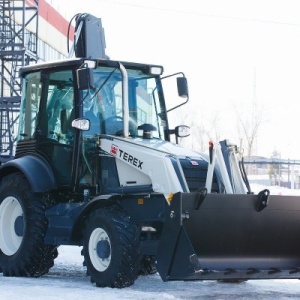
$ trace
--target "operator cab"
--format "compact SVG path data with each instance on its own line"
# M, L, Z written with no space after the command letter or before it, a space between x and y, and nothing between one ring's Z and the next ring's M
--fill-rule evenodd
M105 66L101 66L92 70L92 84L88 89L80 90L80 94L83 104L83 118L90 120L90 126L89 130L83 132L83 136L91 136L103 134L118 136L123 136L124 114L124 105L128 106L128 132L130 137L145 137L145 132L151 133L148 137L156 138L164 140L167 139L167 121L166 116L163 112L165 111L164 101L158 93L161 89L159 77L156 75L145 73L143 69L135 68L126 68L128 87L126 91L123 86L124 82L124 77L120 69L116 67ZM128 103L123 103L124 93L128 93Z
M162 67L158 66L149 66L134 64L128 65L124 64L126 69L126 75L119 66L114 67L110 66L99 66L95 68L86 70L84 69L78 70L80 97L83 104L83 113L82 117L89 120L90 128L83 133L84 136L90 136L104 134L127 137L127 132L124 133L124 126L128 125L128 136L133 137L139 137L145 139L151 139L151 138L170 141L170 134L180 135L183 131L184 127L174 130L169 130L165 100L163 96L161 81ZM182 81L185 77L177 77L177 83L179 96L188 96L186 80ZM79 75L82 73L88 76Z
M85 174L82 180L92 186L96 178L100 183L96 185L100 188L99 193L124 193L125 186L120 183L120 175L116 163L115 157L106 153L102 155L98 155L98 144L101 144L101 139L106 139L117 137L133 139L137 142L150 143L154 144L160 141L169 141L172 133L169 129L167 117L167 112L163 95L161 80L162 67L123 63L125 70L118 64L105 66L101 64L94 68L83 68L77 71L78 77L79 98L83 108L82 118L76 121L81 128L80 122L86 123L87 119L89 122L89 129L82 131L83 142L82 149L83 157L88 170ZM150 183L141 186L137 184L135 191L152 192L152 188ZM95 170L102 170L97 174Z
M20 73L23 78L23 88L16 158L32 153L40 155L49 163L55 175L58 186L73 189L77 186L100 186L99 177L102 181L106 168L102 165L111 163L104 161L107 159L99 156L99 144L100 138L118 136L127 138L169 141L172 133L169 129L165 104L161 82L162 67L132 63L122 63L106 60L93 60L76 59L65 61L23 67ZM117 177L116 182L109 185L118 186Z

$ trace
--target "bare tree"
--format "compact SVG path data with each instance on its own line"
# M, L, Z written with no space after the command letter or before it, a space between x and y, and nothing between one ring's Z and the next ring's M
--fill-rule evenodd
M186 125L190 127L190 136L179 140L180 145L191 148L197 151L204 152L208 150L209 141L219 141L222 135L222 119L220 115L217 111L212 115L207 115L202 112L199 108L192 108L187 105L187 106L177 111L173 114L169 116L169 120L172 128L180 124Z
M239 144L239 147L244 149L246 156L250 157L254 154L256 141L257 141L259 130L261 126L266 120L264 115L261 110L260 113L254 112L245 114L235 106L236 117L237 123L237 132Z
M223 138L230 139L242 149L244 149L245 156L252 156L255 151L255 145L261 126L266 120L263 110L259 110L259 113L250 109L246 109L244 105L240 107L233 105L235 113L230 118L231 112L229 111L222 111L204 112L188 105L176 111L170 116L170 123L172 128L180 124L190 126L191 137L183 138L179 141L182 146L191 148L197 151L206 152L208 148L209 141L219 141ZM232 124L228 124L228 120L233 120L236 119L236 126L233 121ZM236 134L234 134L234 128L236 128Z

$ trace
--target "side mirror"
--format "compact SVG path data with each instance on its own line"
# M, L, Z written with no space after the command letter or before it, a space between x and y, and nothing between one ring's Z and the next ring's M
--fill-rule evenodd
M174 76L179 74L183 75L179 77L176 77L177 85L177 89L179 97L185 98L186 100L182 103L174 107L167 110L167 112L169 112L187 103L189 99L189 96L187 79L183 73L181 72L179 73L175 73L175 74L164 77L162 79Z
M186 137L190 135L190 127L185 125L180 125L175 127L175 133L176 137Z
M188 86L186 77L178 77L176 78L177 82L178 95L181 97L188 98L189 94L188 90Z
M79 90L86 90L94 86L93 70L91 68L87 68L85 67L83 68L77 69L76 74L77 72L77 86Z
M78 118L80 119L76 119L72 121L72 127L83 131L88 131L90 128L90 120L82 118Z
M186 137L190 135L190 127L185 125L178 125L180 126L176 126L175 129L169 130L169 134L175 134L176 140L176 144L178 144L178 138L181 137L181 138Z

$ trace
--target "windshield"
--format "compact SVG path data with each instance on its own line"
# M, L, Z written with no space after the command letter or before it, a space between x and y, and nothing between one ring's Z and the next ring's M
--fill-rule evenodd
M122 76L118 68L100 67L94 70L94 86L88 91L83 91L83 117L89 119L91 124L89 131L85 131L84 135L106 134L117 135L122 135L123 131L122 88ZM152 138L157 138L164 139L164 130L166 127L165 110L162 106L163 101L159 102L159 92L161 88L157 86L158 79L150 75L145 74L140 70L127 69L128 77L129 135L133 137L143 136L143 130L138 127L145 124L152 124L155 128L152 134Z

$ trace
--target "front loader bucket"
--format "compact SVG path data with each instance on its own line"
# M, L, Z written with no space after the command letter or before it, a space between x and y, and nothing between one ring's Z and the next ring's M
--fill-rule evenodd
M217 194L207 194L204 200L200 193L176 193L173 198L167 211L165 224L163 229L157 254L157 270L164 281L173 280L223 280L285 278L300 278L300 197L288 196L269 196L262 199L257 195Z

